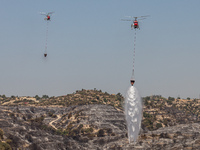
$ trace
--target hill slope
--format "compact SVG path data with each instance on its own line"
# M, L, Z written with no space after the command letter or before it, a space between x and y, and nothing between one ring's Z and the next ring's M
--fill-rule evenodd
M191 149L189 148L197 149L200 145L199 126L200 118L200 100L196 99L189 100L177 99L170 97L167 99L160 96L148 96L143 98L143 112L142 129L139 140L136 145L128 145L126 124L124 119L123 108L124 99L120 93L116 94L109 94L100 90L85 90L83 89L71 94L55 97L48 97L47 95L31 97L19 97L15 96L7 97L4 95L0 95L0 127L4 132L4 139L1 141L8 141L12 148L39 149L149 149L147 148L156 149Z
M9 140L12 148L24 148L29 150L53 149L51 150L66 149L149 149L181 149L183 148L188 149L192 148L197 150L200 146L200 124L196 123L190 124L186 124L163 128L153 131L142 132L136 145L133 145L128 143L126 127L123 112L116 110L113 106L94 104L96 105L86 105L67 108L61 108L51 107L47 108L37 107L7 107L3 106L0 110L0 126L4 131L5 135L4 138Z

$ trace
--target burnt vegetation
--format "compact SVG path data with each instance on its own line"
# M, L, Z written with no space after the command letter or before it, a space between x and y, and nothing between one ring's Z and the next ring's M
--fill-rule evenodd
M155 130L161 127L165 127L172 126L180 124L199 123L200 121L200 100L196 99L180 99L180 96L176 99L172 97L164 98L163 97L159 95L154 95L156 96L148 96L143 98L144 107L143 110L143 118L142 125L143 127L148 129L149 130Z
M79 142L84 147L88 147L88 142L92 142L102 148L106 143L118 141L120 139L127 139L127 134L123 111L124 98L120 93L114 94L109 94L100 90L86 90L82 89L75 92L74 93L56 97L50 97L47 95L31 97L21 97L15 96L7 97L4 95L0 95L0 100L1 114L0 129L0 150L2 146L6 147L19 148L24 148L25 145L30 148L45 149L36 137L44 137L47 139L41 143L47 143L55 140L53 136L59 136L58 140L55 143L59 145L60 141L65 140L64 144L61 144L65 149L67 144L70 148L74 148L74 143ZM149 131L154 131L160 128L174 126L182 124L200 123L200 100L187 98L188 99L175 98L171 97L165 98L160 95L155 95L153 96L149 96L142 98L143 102L143 116L142 125L143 133L140 138L148 139L145 133ZM168 138L164 133L158 136L161 137ZM29 142L28 144L19 138L24 136L24 140ZM155 139L157 136L152 135ZM117 147L121 147L118 144Z
M63 96L53 97L55 96L49 97L48 95L44 95L41 97L40 98L37 94L35 97L28 97L30 96L25 97L21 97L15 96L7 97L4 95L0 95L0 103L1 105L10 106L14 106L18 105L29 106L29 105L34 106L55 106L66 107L79 105L98 104L102 104L111 105L118 108L122 109L122 102L124 99L121 93L113 94L108 94L107 92L103 92L94 88L93 90L84 90L86 89L78 90L72 94L68 94Z

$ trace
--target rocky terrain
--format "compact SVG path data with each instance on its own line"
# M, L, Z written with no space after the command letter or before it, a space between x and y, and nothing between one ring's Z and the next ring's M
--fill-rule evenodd
M82 105L84 106L79 106L67 108L53 108L17 107L1 107L0 114L0 126L4 133L4 140L7 140L13 149L20 148L29 150L56 149L126 149L178 149L200 149L200 123L186 124L163 128L153 131L141 132L138 142L135 144L128 144L126 127L123 112L116 110L113 106L105 105Z
M11 149L41 150L45 150L84 149L98 150L105 149L121 150L144 149L178 149L200 149L200 136L199 105L200 101L195 99L191 100L175 99L170 97L167 99L160 96L143 97L144 103L142 129L137 143L133 144L128 143L126 126L123 111L123 98L120 93L116 94L110 94L95 90L82 90L75 93L58 97L49 97L46 95L40 98L39 96L31 97L7 97L4 95L0 96L0 149Z
M74 93L56 97L55 96L49 97L48 95L44 95L41 97L40 98L37 94L35 97L24 96L22 97L15 96L7 97L4 95L0 95L0 104L6 106L14 106L18 105L33 106L49 106L68 107L74 105L78 105L97 104L106 104L114 106L122 109L122 105L123 97L120 93L114 94L110 94L106 92L101 92L103 91L95 89L91 90L87 90L83 89L82 90L78 90L75 92Z

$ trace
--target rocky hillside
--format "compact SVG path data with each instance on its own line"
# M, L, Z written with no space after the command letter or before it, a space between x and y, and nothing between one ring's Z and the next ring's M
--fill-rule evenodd
M143 111L143 127L147 129L148 130L155 130L161 127L165 127L177 125L182 124L199 123L200 121L200 100L198 99L176 99L172 97L170 97L167 99L160 96L149 96L144 98L143 99L144 104Z
M10 143L12 147L31 149L35 145L37 145L38 149L48 149L53 147L56 149L60 143L60 149L70 148L81 149L90 149L101 148L101 144L97 144L100 142L105 142L104 140L115 140L121 137L125 137L126 133L126 129L124 117L122 112L118 111L113 107L108 105L84 105L80 106L65 108L59 108L25 107L1 107L0 116L0 127L4 130L6 138L11 140L13 142Z
M155 130L161 127L166 127L181 124L195 123L200 122L200 99L192 99L188 98L186 99L182 99L178 98L176 99L172 97L164 98L158 94L153 96L148 96L143 98L144 109L143 110L143 120L142 125L145 130ZM40 98L37 94L35 97L21 97L15 96L7 97L4 95L0 95L0 105L5 106L33 106L64 107L68 107L80 105L98 104L109 105L113 106L119 110L123 110L124 97L120 93L114 94L110 94L106 92L102 92L101 90L89 90L81 89L83 90L78 90L74 93L56 97L49 97L48 95L44 95Z
M0 95L0 138L0 148L2 144L9 147L9 145L14 149L20 148L29 150L56 149L126 149L198 149L200 146L200 100L196 99L189 100L177 99L170 97L167 99L160 96L149 96L143 98L144 106L143 111L142 130L138 142L134 145L128 143L127 136L127 131L122 107L124 99L120 93L116 94L110 94L95 89L93 90L81 90L74 93L63 96L53 97L48 97L47 95L31 97L21 97L15 96L7 97L4 95Z
M6 106L14 106L18 105L31 106L50 106L67 107L77 105L97 104L106 104L111 105L117 108L121 108L122 110L122 102L124 98L123 97L120 93L114 94L110 94L106 92L102 92L101 90L95 90L97 89L92 90L88 90L82 89L83 90L78 90L75 92L74 93L56 97L49 97L48 95L44 95L41 97L40 97L37 95L34 97L25 96L21 97L15 96L7 97L4 95L0 95L0 104Z
M11 146L14 149L18 148L30 150L35 150L50 149L54 150L75 149L110 149L131 149L179 149L200 149L200 124L196 123L190 124L185 124L169 127L162 128L152 131L141 132L138 142L134 145L128 143L127 136L127 132L123 112L116 110L113 106L105 105L99 105L89 105L77 106L66 108L46 107L48 108L38 107L11 107L1 106L0 111L0 126L4 133L4 138Z

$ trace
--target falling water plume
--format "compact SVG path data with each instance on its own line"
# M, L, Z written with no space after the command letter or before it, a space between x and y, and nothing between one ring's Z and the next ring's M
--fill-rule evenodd
M138 137L141 126L142 114L142 103L141 98L138 91L134 86L130 86L127 91L127 92L125 100L125 116L127 125L128 133L128 137L129 143L136 142L137 138Z

